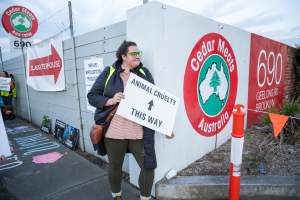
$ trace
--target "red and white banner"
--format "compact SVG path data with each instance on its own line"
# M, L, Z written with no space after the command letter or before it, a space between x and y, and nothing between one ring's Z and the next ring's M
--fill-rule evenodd
M65 89L65 79L64 72L63 55L62 40L60 36L55 38L51 39L28 48L27 53L27 84L34 89L40 91L60 91Z
M248 113L247 122L248 127L254 124L261 122L262 113L258 113L252 110L261 111L267 111L273 108L279 109L284 99L284 93L285 71L287 63L287 46L283 44L266 38L255 34L251 34L250 66L249 73L248 105L248 109L252 109Z

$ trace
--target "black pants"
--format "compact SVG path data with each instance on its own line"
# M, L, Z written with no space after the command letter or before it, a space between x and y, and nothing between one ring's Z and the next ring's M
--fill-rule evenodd
M2 98L4 105L9 106L7 105L12 106L12 96L2 96Z
M144 155L143 140L125 140L105 138L105 143L107 151L109 162L109 178L111 189L113 193L117 193L121 191L122 173L122 167L124 159L127 149L132 153L141 169L139 176L139 183L140 191L141 195L146 197L150 196L154 178L154 169L144 169Z

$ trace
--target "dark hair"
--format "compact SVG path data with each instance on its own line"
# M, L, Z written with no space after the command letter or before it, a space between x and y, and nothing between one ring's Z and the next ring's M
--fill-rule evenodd
M122 55L126 55L128 52L128 47L133 46L137 46L135 42L129 41L124 40L120 46L119 47L116 53L116 56L118 60L118 62L122 63L123 62L122 57Z
M13 81L14 79L14 78L13 74L9 74L9 76Z
M5 73L5 77L9 77L9 73L6 71L2 71Z

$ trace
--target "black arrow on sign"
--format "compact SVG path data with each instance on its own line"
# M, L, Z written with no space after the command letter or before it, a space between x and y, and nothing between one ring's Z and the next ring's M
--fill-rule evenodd
M148 110L152 111L151 110L153 106L154 106L153 101L152 99L148 104L149 104Z

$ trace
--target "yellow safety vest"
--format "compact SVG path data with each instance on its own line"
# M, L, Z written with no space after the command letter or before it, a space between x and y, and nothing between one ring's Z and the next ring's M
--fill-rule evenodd
M116 69L112 66L110 66L110 69L109 74L105 82L105 87L103 88L106 88L108 82L112 75L115 71ZM144 75L146 76L145 71L141 68L140 67L139 72L140 72Z

